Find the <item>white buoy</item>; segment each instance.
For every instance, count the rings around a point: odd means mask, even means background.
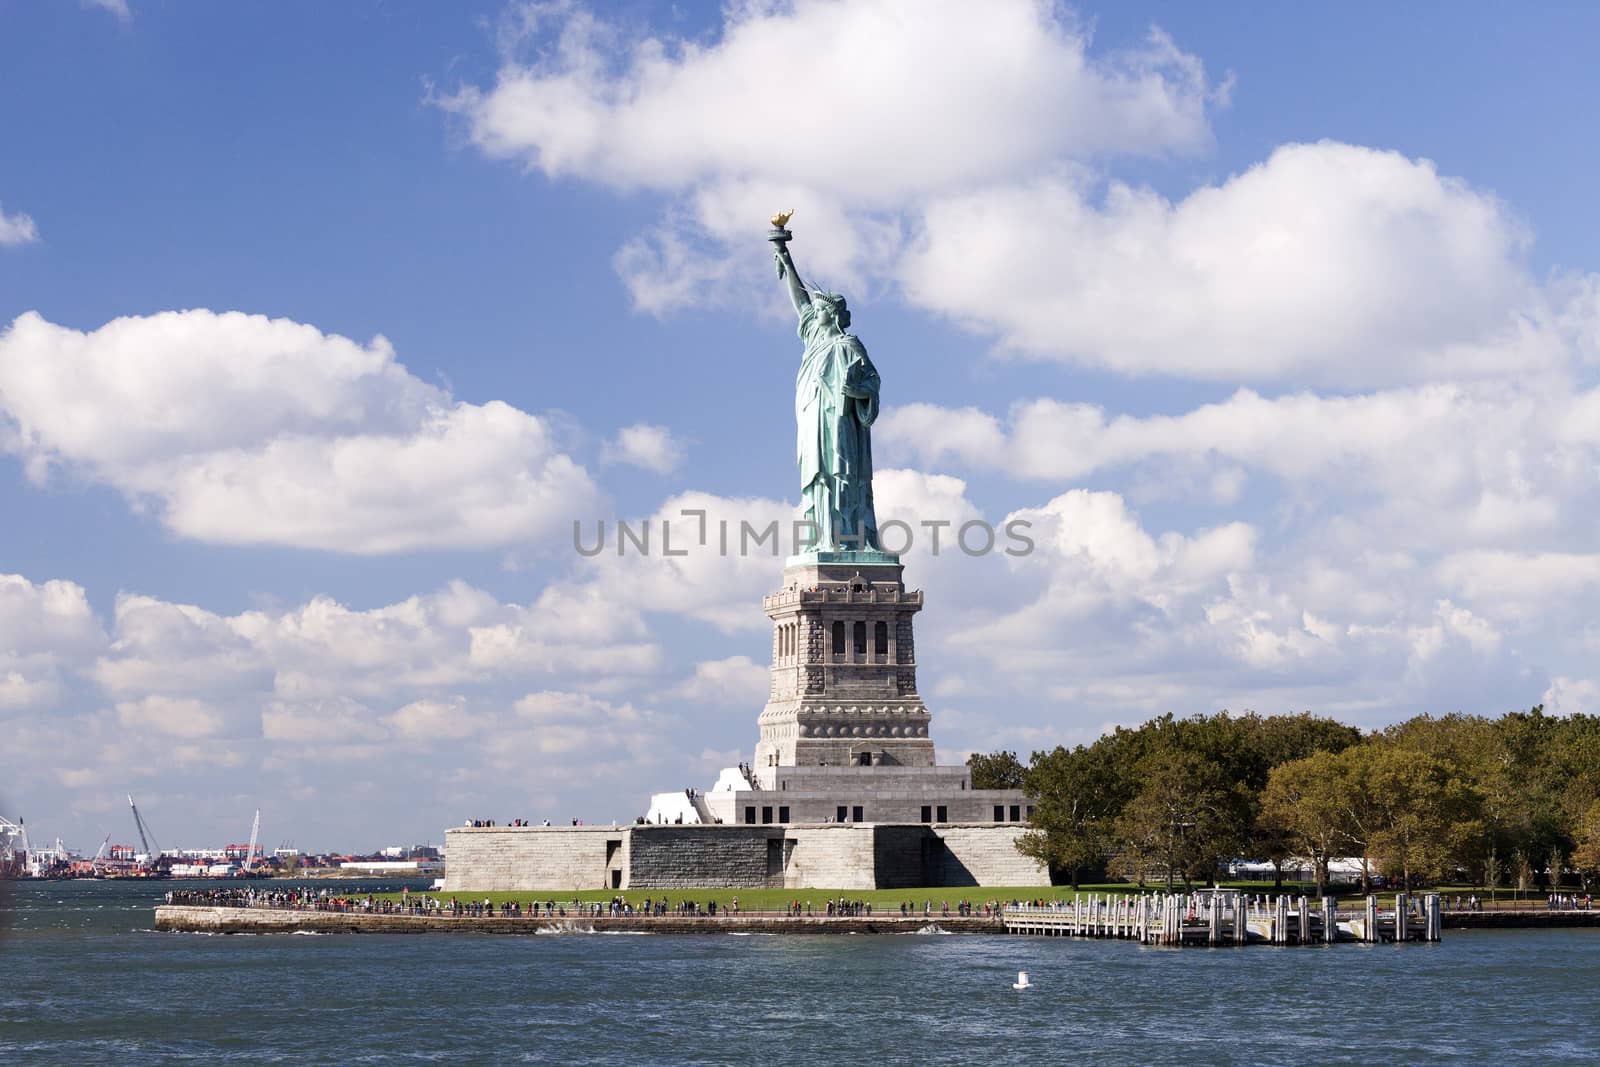
[[[1019,970],[1017,980],[1013,985],[1013,989],[1018,990],[1023,990],[1033,987],[1029,980],[1028,972]]]

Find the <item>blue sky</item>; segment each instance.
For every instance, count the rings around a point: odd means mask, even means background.
[[[858,332],[884,375],[885,415],[876,429],[880,509],[910,518],[1027,517],[1045,533],[1027,561],[908,555],[907,581],[927,589],[920,674],[944,758],[1002,746],[1029,751],[1165,712],[1314,710],[1373,727],[1422,711],[1597,710],[1597,290],[1587,49],[1600,17],[1580,4],[1507,14],[1487,5],[1346,6],[1335,13],[1157,4],[969,7],[883,2],[713,5],[0,3],[0,426],[0,719],[9,752],[0,811],[83,845],[122,825],[121,794],[134,792],[167,839],[209,844],[263,807],[266,837],[314,847],[424,840],[466,817],[632,818],[651,791],[704,783],[753,747],[768,645],[758,597],[779,580],[772,560],[580,560],[570,549],[571,520],[675,514],[687,502],[736,518],[785,515],[796,495],[788,409],[798,343],[767,257],[765,215],[791,205],[801,271],[849,294]]]

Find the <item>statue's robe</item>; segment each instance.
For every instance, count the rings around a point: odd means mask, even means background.
[[[797,455],[806,519],[816,525],[821,548],[878,549],[878,538],[873,499],[870,427],[878,415],[880,379],[859,339],[818,318],[814,302],[801,309],[798,333],[806,347],[796,381]],[[850,538],[864,535],[864,542],[840,538]]]

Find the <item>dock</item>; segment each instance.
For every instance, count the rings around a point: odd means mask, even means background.
[[[1333,898],[1254,896],[1231,890],[1205,890],[1184,894],[1093,894],[1047,905],[1007,905],[1001,915],[1006,934],[1115,939],[1160,946],[1326,945],[1341,942],[1438,942],[1443,925],[1440,894],[1395,894],[1389,907],[1383,907],[1376,895],[1368,895],[1361,910],[1340,910]]]

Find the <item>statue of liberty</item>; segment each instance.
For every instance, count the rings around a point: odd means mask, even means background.
[[[796,382],[797,454],[805,520],[812,523],[817,537],[816,550],[880,553],[873,497],[870,427],[878,415],[880,378],[859,338],[845,331],[852,321],[843,295],[807,286],[799,276],[786,245],[793,235],[784,227],[792,212],[773,216],[772,240],[778,277],[787,282],[789,294],[799,317],[798,334],[805,347]]]

